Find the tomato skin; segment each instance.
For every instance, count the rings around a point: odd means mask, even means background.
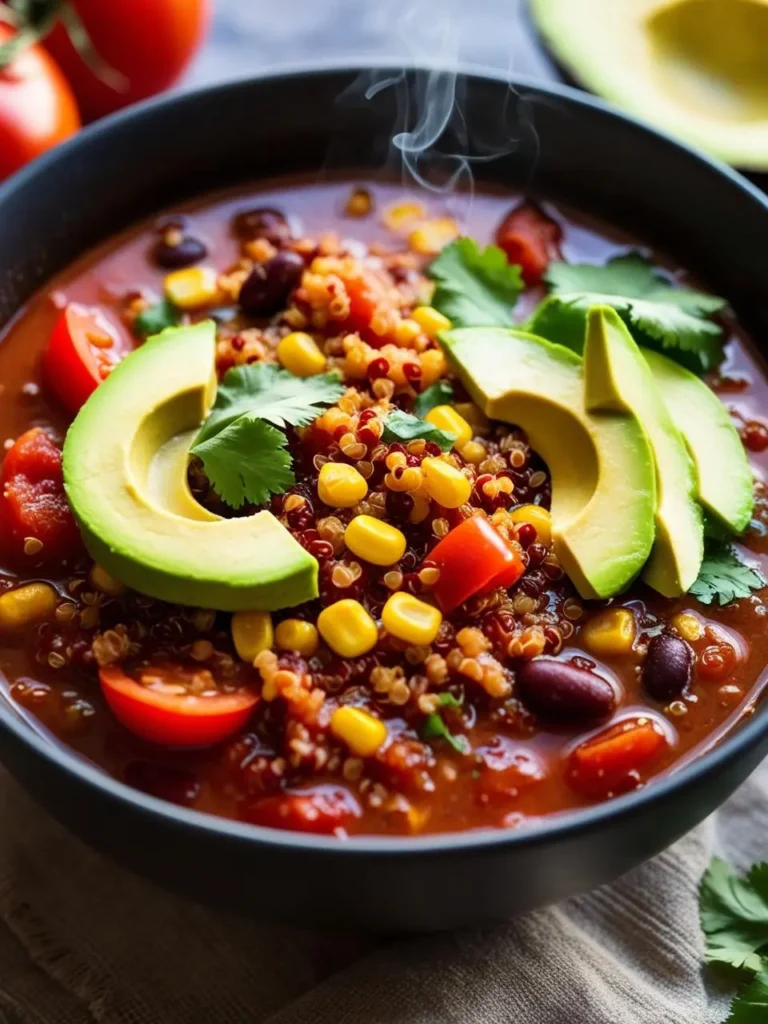
[[[580,795],[599,800],[627,792],[637,787],[641,781],[639,772],[657,757],[668,744],[667,738],[660,728],[647,718],[623,720],[579,745],[570,755],[567,774],[569,783]]]
[[[76,303],[69,303],[60,315],[53,329],[43,360],[43,370],[48,385],[55,395],[70,412],[76,413],[107,374],[121,354],[121,338],[99,310],[86,307]],[[106,335],[113,340],[110,348],[97,348],[88,341],[89,332]]]
[[[0,70],[0,182],[30,161],[77,131],[82,125],[74,95],[59,67],[43,48],[35,45],[30,47],[14,59],[11,64]],[[12,28],[0,21],[0,42],[5,42],[15,34]]]
[[[562,235],[562,228],[534,204],[524,203],[512,210],[497,229],[496,244],[506,253],[509,264],[520,264],[523,279],[526,285],[531,286],[540,282],[549,265],[550,261],[561,257],[560,246]]]
[[[207,697],[166,693],[138,683],[117,667],[108,666],[100,668],[99,675],[102,692],[112,713],[129,731],[149,742],[171,747],[201,747],[215,744],[243,727],[248,720],[259,699],[257,695],[247,690]]]
[[[30,557],[24,554],[25,541],[31,537],[43,542],[43,549],[33,556],[35,563],[54,561],[81,552],[81,539],[64,491],[61,463],[61,452],[40,427],[29,430],[18,438],[6,455],[0,470],[0,523],[2,527],[2,544],[5,554],[20,564],[30,564]]]
[[[526,570],[521,555],[508,545],[487,519],[474,515],[449,532],[428,555],[429,559],[440,569],[440,576],[432,591],[442,611],[449,613],[473,595],[496,586],[511,587]]]
[[[210,12],[210,0],[71,0],[100,58],[110,67],[124,76],[126,88],[122,91],[103,81],[91,70],[75,48],[60,21],[45,39],[45,47],[58,63],[72,86],[85,121],[90,121],[167,89],[177,80],[199,47],[207,28]]]
[[[280,829],[330,835],[349,821],[361,815],[361,809],[355,797],[346,789],[340,786],[320,785],[304,790],[283,793],[265,798],[252,805],[246,812],[246,818],[250,823]]]

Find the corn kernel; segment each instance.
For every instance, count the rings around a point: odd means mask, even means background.
[[[359,557],[375,565],[382,566],[392,565],[402,557],[406,548],[406,538],[400,530],[369,515],[358,515],[351,520],[344,533],[344,541],[349,550]]]
[[[469,423],[449,405],[441,405],[433,408],[426,414],[425,419],[440,429],[448,433],[453,434],[455,438],[454,447],[459,450],[472,438],[472,429]]]
[[[365,497],[368,491],[368,486],[364,477],[353,467],[347,464],[329,462],[322,466],[318,479],[318,494],[322,502],[332,507],[343,508],[353,507]]]
[[[425,484],[427,492],[432,499],[445,508],[456,508],[468,501],[472,489],[470,481],[461,471],[440,458],[431,457],[423,460],[421,465],[425,476]]]
[[[330,728],[334,735],[345,743],[352,752],[359,757],[369,757],[375,754],[387,739],[388,731],[384,722],[362,709],[349,706],[343,706],[335,710],[331,717]]]
[[[631,610],[623,608],[605,610],[588,621],[581,631],[581,638],[587,650],[599,657],[608,657],[626,654],[632,649],[636,634],[636,622]]]
[[[315,341],[310,335],[303,332],[291,332],[279,341],[276,351],[277,357],[284,368],[294,375],[301,377],[309,377],[323,372],[327,364],[326,358]]]
[[[378,631],[374,621],[359,601],[352,599],[342,599],[327,607],[318,616],[317,627],[326,644],[337,654],[346,658],[358,657],[370,651],[377,643]]]
[[[382,625],[391,635],[411,645],[427,646],[435,640],[442,622],[442,614],[437,608],[405,592],[400,591],[389,597],[382,611]]]
[[[419,201],[406,201],[391,205],[384,211],[382,219],[384,224],[389,230],[399,232],[407,232],[427,217],[427,208]]]
[[[411,231],[408,239],[409,247],[417,253],[428,255],[436,255],[450,242],[458,236],[459,232],[458,224],[451,218],[443,217],[426,221]]]
[[[431,338],[435,338],[440,331],[451,329],[451,321],[437,310],[430,306],[420,306],[415,309],[412,314],[412,318],[426,335]]]
[[[693,613],[679,613],[672,618],[671,623],[684,640],[691,642],[701,639],[704,635],[704,628],[700,620]]]
[[[8,592],[0,596],[0,632],[11,632],[45,620],[52,616],[57,603],[57,595],[53,588],[45,583],[30,583]]]
[[[193,309],[212,303],[218,296],[217,276],[215,270],[209,267],[192,267],[172,272],[165,277],[164,288],[167,298],[177,307],[184,310]]]
[[[123,594],[126,589],[125,585],[111,576],[99,564],[94,564],[89,574],[89,579],[94,588],[111,597],[117,597]]]
[[[485,446],[482,443],[471,440],[461,446],[460,453],[464,460],[474,465],[478,465],[487,458],[488,452]]]
[[[406,318],[399,321],[395,329],[394,338],[397,345],[401,347],[409,347],[411,343],[421,334],[421,329],[418,323],[415,319]]]
[[[257,655],[273,646],[274,638],[271,615],[267,612],[261,611],[242,611],[234,613],[231,624],[232,638],[238,655],[243,661],[253,662]]]
[[[535,528],[538,542],[546,547],[551,547],[551,515],[547,510],[537,505],[527,504],[510,511],[510,517],[513,522],[518,524],[527,523]]]
[[[313,623],[298,619],[292,618],[281,621],[275,629],[275,644],[280,650],[293,651],[305,657],[311,657],[318,649],[319,640],[317,628]]]

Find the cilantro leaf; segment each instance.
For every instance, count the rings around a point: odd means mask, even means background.
[[[768,964],[760,954],[761,949],[768,952],[768,863],[756,864],[745,878],[739,878],[727,862],[714,857],[700,884],[700,922],[706,937],[706,961],[726,964],[737,969],[757,972]]]
[[[740,991],[732,1002],[729,1016],[723,1024],[764,1024],[768,1017],[768,970],[761,973],[747,986]]]
[[[726,303],[723,299],[693,290],[673,287],[638,253],[612,259],[607,265],[553,263],[549,269],[546,278],[552,289],[549,296],[534,312],[525,327],[532,332],[580,352],[583,347],[587,313],[590,307],[599,304],[612,306],[624,320],[638,344],[660,351],[698,373],[711,369],[721,360],[723,333],[719,325],[706,318],[722,309]]]
[[[438,701],[441,706],[450,707],[456,709],[460,709],[462,705],[462,701],[458,700],[454,695],[446,691],[438,695]]]
[[[716,601],[721,606],[742,598],[749,597],[753,590],[758,590],[768,585],[760,569],[743,562],[733,547],[727,544],[717,544],[710,547],[703,561],[698,578],[688,592],[704,604],[711,604]]]
[[[182,317],[182,312],[167,299],[163,299],[138,313],[133,322],[134,331],[139,336],[144,338],[158,334],[165,329],[179,324]]]
[[[206,439],[196,441],[190,451],[201,460],[207,477],[215,491],[227,504],[236,509],[246,503],[264,504],[272,494],[283,493],[295,482],[285,434],[250,412],[240,416]]]
[[[335,374],[330,373],[300,378],[273,364],[255,363],[233,368],[228,372],[219,386],[214,407],[195,440],[196,446],[224,429],[242,415],[247,414],[269,422],[279,427],[307,425],[320,414],[320,407],[331,405],[343,394],[344,386]]]
[[[461,754],[469,753],[469,745],[465,736],[456,736],[452,734],[438,712],[433,712],[427,716],[421,728],[420,735],[422,739],[444,739],[455,750]],[[440,701],[442,705],[451,707],[459,706],[458,702],[449,694],[442,694]],[[452,702],[442,698],[451,698]]]
[[[417,417],[422,418],[432,409],[439,405],[450,404],[453,400],[454,394],[452,384],[445,380],[438,380],[415,398],[413,405],[413,414]]]
[[[463,237],[446,246],[428,268],[426,273],[437,283],[431,305],[451,320],[453,327],[500,325],[506,326],[512,323],[512,312],[518,297],[524,288],[519,266],[509,264],[505,252],[492,244],[482,250],[472,238]]]
[[[399,442],[405,443],[415,439],[421,439],[435,443],[444,451],[449,451],[452,447],[456,437],[452,434],[441,430],[433,424],[410,414],[397,410],[384,419],[382,441],[386,443]]]

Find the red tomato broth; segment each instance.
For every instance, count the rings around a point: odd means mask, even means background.
[[[480,761],[465,772],[461,757],[441,741],[432,745],[431,788],[410,797],[409,815],[387,815],[363,802],[335,824],[329,807],[346,804],[343,797],[327,795],[348,782],[321,769],[287,788],[302,797],[284,810],[275,807],[276,790],[265,791],[260,771],[272,753],[248,725],[232,740],[209,749],[171,750],[145,743],[122,728],[103,703],[93,663],[61,670],[35,656],[37,636],[10,637],[0,649],[0,664],[13,707],[29,721],[116,776],[148,792],[215,814],[292,827],[305,808],[303,787],[320,787],[323,794],[319,827],[308,823],[307,830],[376,833],[440,832],[492,826],[511,826],[591,803],[568,782],[567,761],[576,746],[628,717],[654,721],[669,742],[639,775],[642,781],[670,770],[707,750],[756,707],[768,659],[768,632],[755,604],[747,601],[726,608],[704,607],[687,597],[670,603],[639,586],[613,604],[634,609],[640,642],[643,631],[683,610],[692,610],[710,627],[729,631],[742,656],[736,666],[725,665],[721,679],[701,671],[698,656],[717,643],[713,636],[692,642],[697,658],[686,714],[668,713],[644,695],[639,679],[639,654],[604,660],[597,670],[615,682],[620,697],[612,720],[585,728],[554,727],[524,719],[492,720],[483,714],[483,700],[474,699],[473,720],[465,731]],[[62,438],[69,418],[43,385],[40,365],[43,348],[59,315],[62,301],[103,307],[111,317],[125,294],[137,288],[161,295],[164,272],[147,259],[156,237],[152,221],[91,252],[49,284],[8,329],[0,353],[0,379],[6,400],[0,408],[0,437],[12,440],[32,426],[45,426]],[[234,213],[252,205],[278,208],[302,223],[301,235],[316,237],[330,230],[364,242],[399,239],[382,225],[379,211],[404,193],[393,186],[374,186],[375,212],[368,219],[342,216],[350,184],[279,184],[250,193],[217,197],[183,209],[187,231],[203,240],[210,254],[204,262],[222,269],[236,260],[240,244],[230,228]],[[724,400],[749,422],[768,406],[768,384],[754,352],[735,326],[720,386]],[[546,206],[563,226],[562,250],[566,259],[602,260],[631,244],[584,219]],[[489,241],[513,204],[511,197],[477,193],[466,232],[482,242]],[[402,783],[404,792],[416,767],[407,763],[409,754],[394,746],[408,725],[395,711],[386,721],[393,741],[376,764],[377,778]],[[39,565],[20,573],[8,567],[0,580],[0,592],[27,580],[49,580],[64,598],[69,574],[59,577]],[[219,650],[233,652],[224,620],[209,631]],[[768,565],[768,538],[749,535],[749,549]],[[258,674],[248,666],[239,667],[237,680],[258,690]],[[261,704],[253,721],[280,717],[280,708]],[[752,451],[753,465],[768,472],[768,451]],[[559,656],[582,655],[577,632]],[[768,526],[768,506],[764,503],[757,513]],[[445,211],[434,201],[431,216]]]

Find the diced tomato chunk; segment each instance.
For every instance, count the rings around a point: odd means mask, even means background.
[[[520,552],[508,544],[488,520],[480,516],[472,516],[450,531],[428,555],[441,573],[432,591],[442,611],[447,614],[474,595],[499,586],[510,588],[526,570]]]
[[[350,791],[340,786],[321,785],[308,789],[287,792],[260,800],[249,807],[245,815],[248,821],[254,824],[275,828],[330,835],[353,819],[361,816],[361,809],[357,800]]]
[[[520,265],[523,279],[527,286],[532,286],[540,282],[549,265],[550,261],[561,258],[560,246],[562,230],[559,224],[551,219],[537,206],[531,203],[524,203],[516,208],[506,217],[497,230],[496,243],[506,254],[510,264]]]
[[[592,799],[604,799],[635,789],[642,781],[640,772],[659,756],[669,743],[661,727],[648,718],[624,719],[578,746],[570,756],[567,773],[571,786],[582,795]]]
[[[6,555],[16,560],[37,563],[55,561],[80,551],[81,545],[80,537],[64,491],[61,464],[61,452],[42,428],[33,428],[17,439],[6,455],[0,471],[0,484],[2,488],[0,499],[0,523],[2,527],[2,546]],[[39,541],[43,548],[28,544],[30,540]]]
[[[479,801],[483,803],[498,799],[506,801],[518,795],[520,791],[540,782],[546,776],[546,770],[535,754],[506,737],[497,736],[491,744],[476,751],[482,759],[482,763],[476,789]]]

